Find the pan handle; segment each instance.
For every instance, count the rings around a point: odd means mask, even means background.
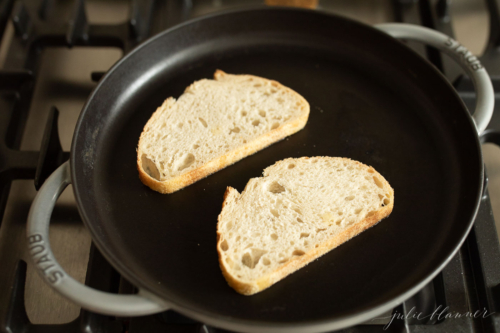
[[[68,275],[58,263],[54,256],[49,243],[49,229],[50,219],[55,203],[62,192],[71,183],[70,166],[68,160],[58,168],[45,182],[37,194],[29,211],[27,229],[27,240],[29,248],[29,253],[34,264],[41,276],[51,287],[64,296],[86,309],[102,314],[120,316],[133,316],[146,315],[161,312],[168,309],[167,305],[152,295],[142,290],[136,295],[121,295],[104,292],[91,288],[80,283]]]
[[[437,48],[450,56],[462,67],[472,80],[477,94],[476,107],[472,117],[474,119],[478,133],[481,134],[486,128],[493,114],[494,102],[494,90],[489,76],[487,72],[476,57],[468,50],[458,42],[446,35],[431,29],[410,24],[396,23],[374,25],[375,27],[395,38],[421,42]]]

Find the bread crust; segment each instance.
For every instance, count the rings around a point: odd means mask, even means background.
[[[270,145],[279,141],[301,130],[306,125],[310,111],[309,103],[298,93],[276,81],[271,80],[251,75],[243,75],[241,76],[263,79],[270,82],[274,86],[292,92],[300,100],[302,105],[305,106],[305,111],[295,121],[283,124],[277,128],[268,132],[252,141],[250,141],[234,150],[227,153],[193,170],[170,179],[163,181],[158,181],[145,172],[142,166],[141,160],[142,152],[140,148],[144,135],[148,128],[156,119],[163,107],[169,103],[173,103],[176,101],[171,97],[167,98],[163,104],[153,114],[146,124],[140,137],[137,152],[137,168],[139,173],[139,177],[142,183],[154,190],[164,194],[174,192],[194,183],[199,180],[265,148]],[[226,74],[222,70],[217,70],[214,74],[214,80],[222,80]]]
[[[379,222],[391,214],[394,204],[394,191],[385,178],[373,168],[362,163],[348,158],[341,158],[351,162],[355,162],[358,166],[367,168],[373,171],[372,174],[379,177],[382,182],[391,192],[392,199],[389,205],[385,206],[374,212],[371,215],[349,227],[333,237],[321,243],[318,247],[307,252],[301,256],[295,256],[277,270],[253,283],[241,281],[231,275],[222,258],[221,239],[221,234],[219,231],[219,227],[222,217],[221,213],[218,218],[217,237],[217,249],[220,267],[223,275],[229,285],[239,293],[245,295],[252,295],[261,291],[269,287],[294,272],[335,248],[351,239]],[[240,194],[234,188],[228,187],[224,195],[223,208],[227,205],[232,196]],[[277,163],[293,159],[286,159],[275,163]],[[299,159],[309,159],[309,157],[303,157]],[[320,157],[324,159],[330,157]]]

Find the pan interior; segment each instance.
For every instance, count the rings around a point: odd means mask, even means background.
[[[481,166],[476,134],[464,106],[452,89],[434,69],[408,49],[372,28],[336,17],[304,11],[275,11],[250,12],[200,20],[159,36],[123,60],[102,82],[84,109],[73,141],[72,158],[74,186],[81,212],[96,244],[108,259],[126,278],[168,300],[181,312],[196,311],[218,318],[272,324],[307,323],[337,319],[374,308],[404,293],[441,267],[466,234],[471,225],[481,184]],[[226,186],[232,186],[241,192],[249,179],[260,176],[264,168],[285,157],[336,156],[348,157],[372,166],[386,178],[395,190],[395,207],[390,217],[268,289],[251,297],[241,296],[228,287],[220,271],[216,250],[216,224]],[[310,119],[302,131],[206,178],[174,194],[164,195],[152,191],[139,181],[136,166],[136,149],[139,136],[147,120],[164,99],[170,96],[178,97],[189,84],[203,78],[211,78],[216,68],[231,73],[252,74],[276,80],[298,92],[310,102]],[[303,21],[300,29],[289,23]]]

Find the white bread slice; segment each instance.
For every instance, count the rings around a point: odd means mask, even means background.
[[[171,193],[191,184],[268,146],[298,131],[304,127],[308,119],[310,108],[308,102],[299,94],[275,81],[249,75],[231,75],[218,70],[214,74],[214,80],[203,79],[190,85],[179,99],[169,98],[157,109],[145,126],[140,138],[137,151],[137,166],[141,181],[152,189],[162,193]]]
[[[346,158],[322,157],[291,158],[280,161],[264,170],[263,177],[250,179],[242,193],[229,186],[226,191],[222,211],[219,215],[217,229],[217,248],[221,270],[229,285],[241,294],[250,295],[263,290],[372,226],[392,212],[394,201],[394,191],[386,180],[371,167]]]

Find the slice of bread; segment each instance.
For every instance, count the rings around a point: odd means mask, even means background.
[[[222,211],[219,215],[217,229],[217,248],[221,270],[229,285],[241,294],[250,295],[263,290],[370,227],[389,215],[392,211],[394,203],[394,191],[386,180],[371,167],[346,158],[322,157],[291,158],[280,161],[264,170],[263,177],[250,179],[242,193],[230,187],[226,189]]]
[[[137,166],[141,181],[152,189],[162,193],[171,193],[191,184],[268,146],[298,131],[304,127],[308,119],[310,108],[308,102],[299,94],[275,81],[249,75],[231,75],[218,70],[214,73],[214,80],[203,79],[190,85],[179,99],[169,98],[154,113],[145,126],[140,138],[137,151]]]

